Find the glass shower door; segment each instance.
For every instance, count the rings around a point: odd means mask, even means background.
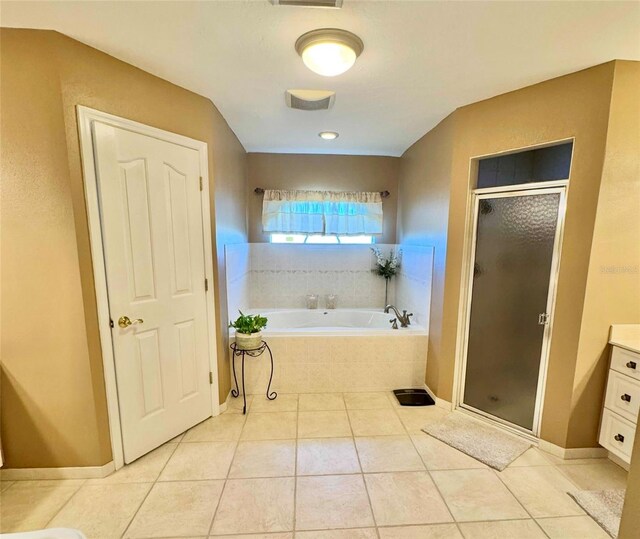
[[[475,245],[469,326],[462,406],[493,416],[533,432],[545,328],[549,321],[547,311],[552,264],[556,243],[559,211],[562,189],[544,189],[546,190],[477,195]]]

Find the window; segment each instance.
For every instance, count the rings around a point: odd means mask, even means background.
[[[480,159],[478,165],[477,188],[487,188],[547,181],[565,180],[569,177],[573,145],[571,141],[563,144],[522,151],[499,156]]]
[[[303,235],[309,236],[305,242],[325,243],[330,242],[342,243],[342,236],[351,236],[381,234],[383,226],[382,196],[380,192],[349,192],[285,190],[264,190],[262,222],[264,232],[283,234],[288,236]],[[310,240],[311,236],[323,238]],[[327,238],[338,237],[335,241]]]
[[[364,235],[346,236],[342,235],[294,234],[274,233],[270,235],[270,243],[311,244],[371,244],[375,243],[373,235]]]

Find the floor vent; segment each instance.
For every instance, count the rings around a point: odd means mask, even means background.
[[[312,90],[287,90],[285,93],[285,99],[287,106],[293,109],[308,111],[327,110],[333,105],[335,98],[335,92],[330,91]]]
[[[270,0],[271,3],[276,6],[287,6],[306,7],[329,8],[341,8],[344,0]]]

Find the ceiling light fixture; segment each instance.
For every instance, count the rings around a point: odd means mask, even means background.
[[[324,76],[336,76],[345,72],[353,66],[357,57],[362,53],[364,45],[361,39],[354,34],[345,30],[330,28],[311,30],[299,37],[295,44],[295,48],[306,66],[314,72]]]
[[[323,131],[318,134],[318,136],[324,140],[334,140],[340,136],[337,132],[327,131]]]

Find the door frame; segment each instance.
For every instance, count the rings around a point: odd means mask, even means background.
[[[211,398],[211,411],[213,416],[220,414],[218,390],[217,343],[218,338],[215,317],[215,302],[213,260],[209,194],[208,151],[207,143],[83,106],[76,106],[84,187],[90,242],[104,374],[113,461],[116,470],[124,466],[124,455],[115,365],[115,359],[110,322],[109,302],[97,179],[92,126],[94,121],[196,150],[199,155],[202,185],[201,196],[201,209],[203,228],[203,244],[205,267],[205,277],[210,284],[206,293]]]
[[[539,438],[543,409],[556,300],[566,207],[568,180],[540,182],[495,188],[473,189],[467,219],[466,243],[467,247],[464,254],[463,277],[461,303],[461,322],[460,344],[457,348],[455,385],[454,392],[454,408],[472,414],[476,417],[498,424],[513,432],[534,440]],[[559,193],[560,197],[550,275],[546,309],[550,321],[544,328],[533,424],[533,428],[529,430],[463,403],[464,393],[473,284],[473,266],[475,262],[477,231],[477,216],[479,201],[488,198],[500,198],[553,193]]]

